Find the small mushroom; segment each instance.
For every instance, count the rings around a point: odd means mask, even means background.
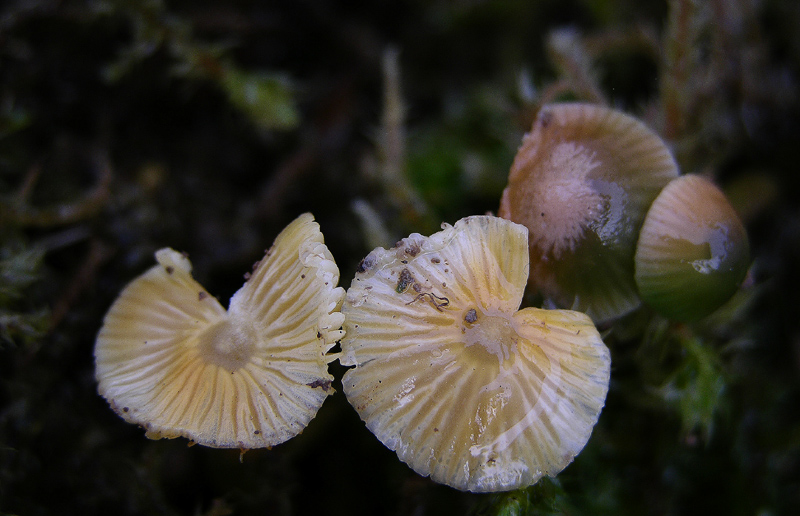
[[[647,304],[666,317],[680,321],[697,320],[711,313],[729,299],[740,286],[749,265],[749,246],[745,228],[722,192],[712,183],[701,176],[685,175],[674,180],[667,185],[652,204],[641,231],[635,257],[635,278],[642,298]]]
[[[641,122],[619,111],[588,104],[567,103],[544,106],[540,111],[530,133],[526,134],[510,171],[508,186],[504,190],[498,215],[529,227],[531,264],[530,283],[536,289],[559,305],[584,311],[598,322],[612,319],[634,310],[640,303],[634,279],[634,254],[639,232],[648,209],[660,190],[679,173],[677,165],[662,140]]]
[[[210,447],[247,449],[274,446],[302,432],[332,390],[328,363],[338,357],[326,353],[342,335],[343,316],[339,311],[344,292],[338,284],[339,271],[311,214],[303,214],[281,232],[242,288],[233,295],[227,311],[192,278],[188,257],[166,247],[156,252],[157,265],[130,283],[111,306],[95,343],[97,390],[126,421],[144,426],[150,439],[182,437]]]
[[[528,276],[527,228],[493,216],[467,217],[429,237],[412,234],[392,249],[377,248],[363,261],[371,266],[359,269],[348,291],[341,311],[346,315],[341,364],[352,367],[343,377],[343,391],[370,430],[416,472],[458,489],[480,492],[511,490],[533,484],[543,475],[554,476],[568,465],[585,445],[600,414],[607,393],[610,371],[610,355],[591,320],[584,314],[566,310],[519,309]]]

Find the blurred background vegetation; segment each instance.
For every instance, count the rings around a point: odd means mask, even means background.
[[[445,514],[695,514],[800,515],[800,183],[797,164],[800,147],[800,3],[790,0],[486,0],[298,1],[10,0],[0,13],[0,514],[198,514],[349,514],[430,515]],[[561,475],[527,490],[501,495],[475,495],[440,486],[414,474],[368,432],[340,392],[330,398],[303,434],[271,450],[238,451],[188,447],[185,439],[153,441],[115,415],[95,390],[92,351],[104,313],[125,284],[154,263],[153,251],[166,245],[190,253],[197,279],[225,303],[280,230],[303,211],[314,212],[348,287],[360,258],[377,245],[387,246],[412,232],[431,233],[443,222],[496,210],[516,148],[541,103],[568,99],[604,103],[638,116],[667,139],[684,172],[705,173],[724,188],[749,230],[754,262],[744,289],[723,309],[696,325],[677,325],[640,311],[603,330],[612,355],[612,380],[605,409],[587,447]]]

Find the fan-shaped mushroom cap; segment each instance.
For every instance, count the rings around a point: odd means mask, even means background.
[[[311,214],[303,214],[282,231],[243,287],[233,295],[228,312],[191,277],[191,265],[187,257],[167,247],[156,252],[158,264],[129,284],[110,308],[97,338],[95,353],[98,391],[125,420],[144,426],[150,439],[184,437],[210,447],[247,449],[277,445],[302,431],[332,390],[327,364],[336,357],[326,353],[341,336],[342,313],[338,312],[345,291],[337,286],[339,271]]]
[[[688,321],[699,319],[709,314],[729,299],[740,286],[749,265],[749,249],[747,233],[738,216],[723,194],[714,184],[700,176],[686,175],[673,180],[659,195],[650,208],[641,231],[636,254],[636,280],[643,300],[660,313],[675,320]]]
[[[586,443],[603,405],[608,388],[610,356],[591,320],[583,314],[565,310],[519,309],[528,274],[527,230],[522,226],[494,216],[468,217],[427,238],[415,233],[399,242],[394,249],[377,248],[362,261],[341,309],[346,316],[341,363],[353,367],[343,377],[344,392],[370,430],[416,472],[459,489],[480,492],[509,490],[535,483],[542,475],[555,475],[570,463]]]
[[[588,104],[556,104],[542,107],[530,133],[526,134],[510,171],[509,182],[502,196],[499,215],[528,227],[531,262],[530,283],[537,289],[560,305],[584,311],[596,321],[609,320],[633,310],[640,304],[634,280],[634,255],[638,234],[649,206],[663,187],[678,174],[677,164],[661,139],[638,120],[619,111]]]

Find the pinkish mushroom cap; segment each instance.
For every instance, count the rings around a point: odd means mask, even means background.
[[[597,322],[610,320],[634,310],[640,303],[634,279],[634,255],[639,232],[649,207],[662,188],[678,174],[677,164],[661,138],[635,118],[616,110],[589,104],[566,103],[545,106],[540,110],[531,130],[524,138],[511,169],[508,183],[501,200],[499,215],[528,227],[531,265],[530,282],[533,287],[560,306],[584,311]]]

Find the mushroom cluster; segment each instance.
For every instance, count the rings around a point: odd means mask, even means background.
[[[467,217],[429,237],[413,234],[390,249],[376,248],[360,264],[342,307],[345,318],[341,363],[352,367],[343,377],[344,392],[370,430],[416,472],[458,489],[479,492],[511,490],[532,484],[544,475],[553,476],[567,466],[585,445],[604,405],[610,374],[610,354],[591,320],[583,313],[565,310],[519,309],[528,276],[528,231],[524,226],[492,216]]]
[[[342,336],[343,315],[338,311],[345,291],[337,285],[340,273],[311,214],[303,214],[281,232],[242,288],[235,293],[227,310],[191,277],[191,264],[186,256],[167,247],[155,253],[158,264],[130,283],[111,306],[96,340],[95,353],[98,391],[124,420],[143,426],[151,439],[183,437],[209,447],[249,449],[274,446],[302,432],[332,390],[328,363],[338,357],[328,352]]]
[[[168,248],[156,252],[157,265],[129,284],[110,308],[98,335],[95,350],[98,391],[125,420],[145,427],[149,438],[185,437],[206,446],[245,449],[274,446],[303,431],[332,390],[328,363],[337,358],[348,368],[342,379],[344,394],[371,431],[417,473],[461,490],[489,492],[517,489],[562,471],[585,446],[604,406],[610,378],[610,354],[594,324],[631,312],[643,301],[669,318],[688,321],[708,314],[728,299],[743,279],[749,260],[746,231],[721,191],[701,176],[680,176],[673,157],[659,137],[634,118],[614,110],[580,103],[544,106],[518,152],[500,203],[500,216],[469,216],[428,237],[414,233],[389,249],[377,248],[361,261],[348,292],[337,286],[340,273],[311,214],[302,215],[283,230],[226,310],[191,277],[188,257]],[[558,304],[580,310],[520,308],[527,283]],[[341,355],[328,352],[340,340]]]
[[[699,178],[683,181],[674,158],[660,137],[635,118],[616,110],[590,104],[568,103],[543,106],[525,137],[512,166],[500,205],[499,216],[526,225],[530,231],[531,286],[558,305],[584,311],[597,322],[611,321],[638,308],[642,299],[665,315],[683,320],[699,319],[720,306],[737,289],[743,278],[749,261],[746,232],[722,193],[713,185]],[[665,228],[654,221],[669,219],[670,245],[655,245]],[[689,197],[674,194],[697,186],[700,190]],[[657,270],[667,262],[674,264],[669,272]],[[678,275],[677,271],[694,270],[697,274]],[[707,267],[691,267],[703,260]],[[688,243],[694,246],[687,256]]]

